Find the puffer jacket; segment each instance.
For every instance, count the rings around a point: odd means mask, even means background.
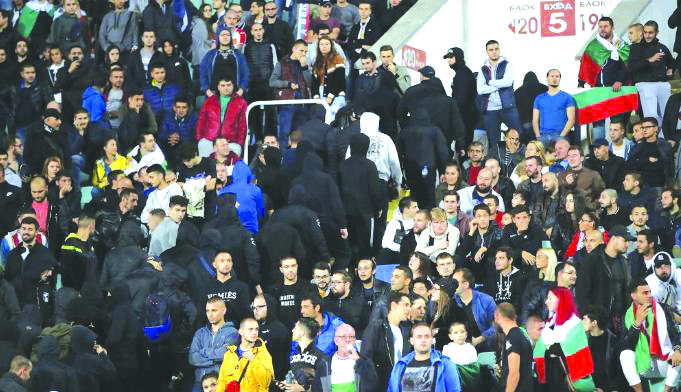
[[[248,366],[245,376],[241,379],[240,386],[240,390],[244,392],[267,392],[270,384],[274,376],[272,358],[262,340],[258,339],[251,351],[255,356]],[[232,381],[238,381],[244,368],[249,361],[245,358],[238,355],[236,345],[230,345],[225,354],[220,369],[216,392],[223,392],[228,384]]]
[[[434,392],[461,392],[461,385],[459,375],[455,364],[447,357],[441,355],[439,351],[433,350],[430,354],[430,362],[431,366],[437,365],[437,373],[435,376],[435,385]],[[401,380],[406,368],[414,359],[416,353],[412,352],[402,357],[396,364],[391,374],[388,388],[388,392],[399,392],[402,390],[401,385]]]
[[[200,81],[201,91],[204,92],[212,86],[213,67],[218,53],[218,49],[212,49],[205,55],[200,64]],[[236,67],[235,73],[237,86],[234,88],[242,88],[245,94],[247,90],[250,78],[249,68],[244,56],[239,50],[234,50],[229,55],[235,57]]]
[[[205,101],[200,111],[196,129],[196,140],[205,139],[213,141],[219,136],[225,137],[230,142],[234,142],[243,146],[246,138],[246,114],[247,104],[245,100],[237,94],[233,94],[228,105],[223,119],[220,119],[221,110],[219,96],[213,95]]]
[[[195,111],[190,107],[187,115],[183,118],[179,118],[172,113],[164,117],[164,119],[157,138],[161,141],[167,140],[170,135],[177,132],[180,136],[180,143],[191,142],[195,140],[195,132],[197,121],[197,117]]]
[[[210,325],[206,325],[196,331],[193,338],[189,352],[189,364],[195,367],[195,379],[200,381],[204,374],[211,372],[217,372],[221,369],[220,364],[223,360],[227,351],[228,347],[238,343],[239,337],[238,333],[232,322],[226,322],[214,336]]]
[[[172,84],[166,82],[159,88],[150,84],[144,88],[144,100],[150,107],[155,117],[156,123],[159,125],[164,124],[164,121],[167,116],[174,116],[173,109],[174,101],[177,95],[181,93],[182,89],[180,85]]]
[[[244,48],[244,55],[248,64],[250,73],[250,80],[262,83],[268,83],[276,62],[277,60],[275,47],[267,40],[264,40],[260,42],[251,41],[246,44]]]
[[[246,163],[240,160],[234,166],[232,174],[232,184],[221,189],[218,196],[226,194],[235,194],[238,205],[238,209],[239,218],[243,226],[256,235],[259,229],[258,220],[264,218],[265,214],[262,190],[256,185],[252,183],[253,173]]]

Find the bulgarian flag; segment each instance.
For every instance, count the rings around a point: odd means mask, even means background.
[[[545,357],[547,353],[547,349],[546,344],[559,344],[565,357],[565,365],[568,369],[569,377],[577,391],[591,392],[595,390],[595,387],[591,377],[593,370],[593,363],[588,344],[588,339],[583,327],[581,320],[575,314],[561,326],[556,326],[550,331],[548,324],[537,342],[534,349],[533,356],[536,366],[537,375],[540,383],[546,384]],[[557,341],[549,342],[545,342],[545,339],[552,339]]]
[[[582,125],[605,119],[621,113],[628,112],[638,109],[638,97],[636,88],[633,86],[624,86],[617,92],[612,91],[612,87],[596,87],[574,95],[574,98],[577,110],[577,125]]]
[[[597,77],[603,67],[611,56],[611,51],[604,47],[602,43],[597,38],[592,40],[586,48],[581,59],[578,78],[591,86],[595,86]],[[619,36],[615,35],[615,41],[614,46],[618,49],[619,58],[627,64],[630,48]]]

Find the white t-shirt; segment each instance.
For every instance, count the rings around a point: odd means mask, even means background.
[[[625,156],[625,154],[626,144],[624,143],[619,147],[617,146],[613,143],[611,143],[611,146],[613,154],[622,158],[626,157]]]
[[[354,386],[355,376],[355,371],[354,369],[356,361],[352,358],[342,359],[334,354],[331,360],[331,383],[332,385],[348,384],[352,383]]]
[[[395,364],[402,357],[403,353],[403,338],[402,333],[399,327],[389,324],[391,330],[394,338],[394,358]]]
[[[449,357],[456,365],[466,365],[472,363],[477,362],[477,352],[475,348],[472,344],[466,342],[462,345],[459,345],[453,342],[443,346],[442,355]]]

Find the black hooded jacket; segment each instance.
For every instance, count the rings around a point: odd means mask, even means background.
[[[296,229],[290,224],[282,222],[269,222],[264,228],[259,231],[256,238],[256,242],[261,258],[261,269],[263,290],[269,289],[274,283],[277,277],[270,272],[276,271],[279,265],[279,261],[286,256],[291,256],[295,257],[299,264],[299,273],[302,273],[302,269],[310,270],[311,266],[302,267],[306,256],[306,250],[300,235]]]
[[[305,189],[306,196],[305,200],[296,200],[294,191],[289,193],[289,202],[293,204],[301,204],[305,205],[317,213],[318,217],[322,220],[329,219],[333,221],[338,227],[343,228],[347,227],[345,212],[338,188],[332,177],[323,172],[323,166],[321,158],[317,154],[309,153],[305,157],[302,173],[292,182],[292,187],[299,185]]]
[[[377,88],[371,93],[367,102],[367,111],[377,114],[380,118],[379,123],[379,130],[395,139],[398,133],[397,119],[397,111],[400,101],[400,94],[396,91],[397,85],[394,75],[380,67],[382,74],[379,79]]]
[[[277,210],[285,205],[286,195],[284,194],[283,185],[281,177],[282,152],[277,148],[267,147],[263,152],[265,163],[257,177],[258,185],[266,196],[269,202],[266,202],[266,210]]]
[[[60,348],[57,339],[53,336],[42,336],[38,345],[38,362],[33,371],[43,370],[47,372],[51,375],[52,381],[50,384],[50,390],[61,391],[72,391],[76,392],[80,391],[77,374],[75,370],[60,360]]]
[[[190,224],[180,224],[178,231],[177,238],[175,246],[161,253],[160,258],[166,263],[172,263],[186,269],[195,258],[199,251],[198,246],[198,242],[200,237],[200,233],[194,225]]]
[[[452,98],[454,98],[461,114],[467,132],[472,131],[476,125],[478,118],[477,108],[475,102],[477,95],[477,88],[476,79],[473,73],[466,64],[464,51],[460,48],[456,47],[452,49],[456,63],[450,66],[456,73],[452,80],[451,88],[452,90]]]
[[[140,247],[140,238],[133,235],[127,235],[125,231],[121,231],[117,246],[109,251],[104,260],[99,281],[100,287],[106,290],[110,291],[115,281],[124,281],[127,275],[133,271],[141,267],[146,259],[147,255]]]
[[[197,309],[205,309],[205,282],[212,280],[216,273],[211,264],[217,250],[222,248],[220,231],[214,229],[206,229],[202,231],[201,237],[200,250],[196,255],[187,268],[188,277],[187,284],[187,292]],[[197,318],[200,319],[198,327],[200,327],[203,320],[202,316]]]
[[[283,380],[289,367],[289,356],[291,344],[291,333],[278,318],[278,302],[269,294],[264,295],[267,306],[267,315],[265,319],[259,321],[259,332],[260,336],[266,343],[267,350],[272,356],[272,362],[274,366],[274,379],[279,380]]]
[[[335,128],[325,123],[324,115],[324,111],[316,111],[312,110],[312,118],[299,127],[303,132],[303,140],[309,141],[312,146],[313,151],[321,157],[327,172],[334,178],[336,177],[339,164],[335,152],[337,149],[337,141]]]
[[[431,124],[430,117],[425,108],[418,108],[412,115],[408,126],[402,130],[399,137],[400,143],[400,150],[403,157],[403,163],[407,162],[420,168],[426,165],[432,169],[437,169],[439,173],[444,173],[449,157],[449,150],[444,136],[440,130]]]
[[[221,234],[221,248],[229,249],[233,260],[234,266],[233,270],[239,280],[249,284],[256,285],[260,284],[260,258],[251,232],[242,226],[236,208],[229,205],[220,206],[217,217],[205,224],[203,230],[212,229],[216,229]]]
[[[105,344],[110,358],[117,368],[137,369],[138,365],[137,351],[138,341],[142,327],[139,322],[131,304],[131,296],[128,286],[122,282],[118,282],[113,288],[111,294],[111,302],[112,306],[111,315],[111,323]]]
[[[49,323],[53,317],[54,307],[54,300],[56,277],[56,273],[45,281],[41,281],[41,274],[48,269],[53,268],[57,265],[57,261],[44,246],[36,243],[31,250],[26,259],[22,261],[21,254],[26,248],[18,247],[9,252],[8,257],[6,275],[14,287],[19,302],[22,307],[29,304],[38,306],[42,315],[44,324]]]
[[[381,200],[380,185],[377,170],[375,164],[366,157],[370,143],[369,137],[364,134],[356,134],[351,139],[351,156],[341,164],[339,180],[345,209],[348,215],[370,217],[376,217],[381,208]]]
[[[531,71],[526,73],[523,81],[523,85],[516,90],[514,94],[517,107],[522,123],[531,123],[533,116],[534,101],[537,96],[547,91],[548,87],[545,85],[540,83],[535,73]]]
[[[96,334],[84,326],[78,325],[73,327],[71,336],[69,360],[71,366],[76,370],[81,391],[100,392],[100,385],[116,380],[116,369],[105,353],[97,354],[93,349],[96,339]]]

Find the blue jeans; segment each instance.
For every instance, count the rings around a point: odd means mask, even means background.
[[[522,132],[522,125],[516,107],[498,110],[488,111],[483,115],[483,121],[484,129],[486,130],[489,144],[489,148],[488,155],[494,155],[498,153],[498,143],[500,139],[500,128],[502,121],[509,129],[514,128]]]
[[[301,112],[304,108],[300,105],[283,105],[279,107],[278,118],[278,138],[282,155],[288,148],[288,140],[289,134],[293,126],[295,118],[297,113]]]
[[[561,138],[560,133],[561,132],[551,133],[542,132],[540,133],[540,137],[539,139],[544,146],[544,147],[548,146],[551,142],[557,140]]]
[[[74,190],[79,190],[81,186],[82,176],[82,168],[85,162],[84,158],[81,154],[71,155],[72,171],[72,186]]]

